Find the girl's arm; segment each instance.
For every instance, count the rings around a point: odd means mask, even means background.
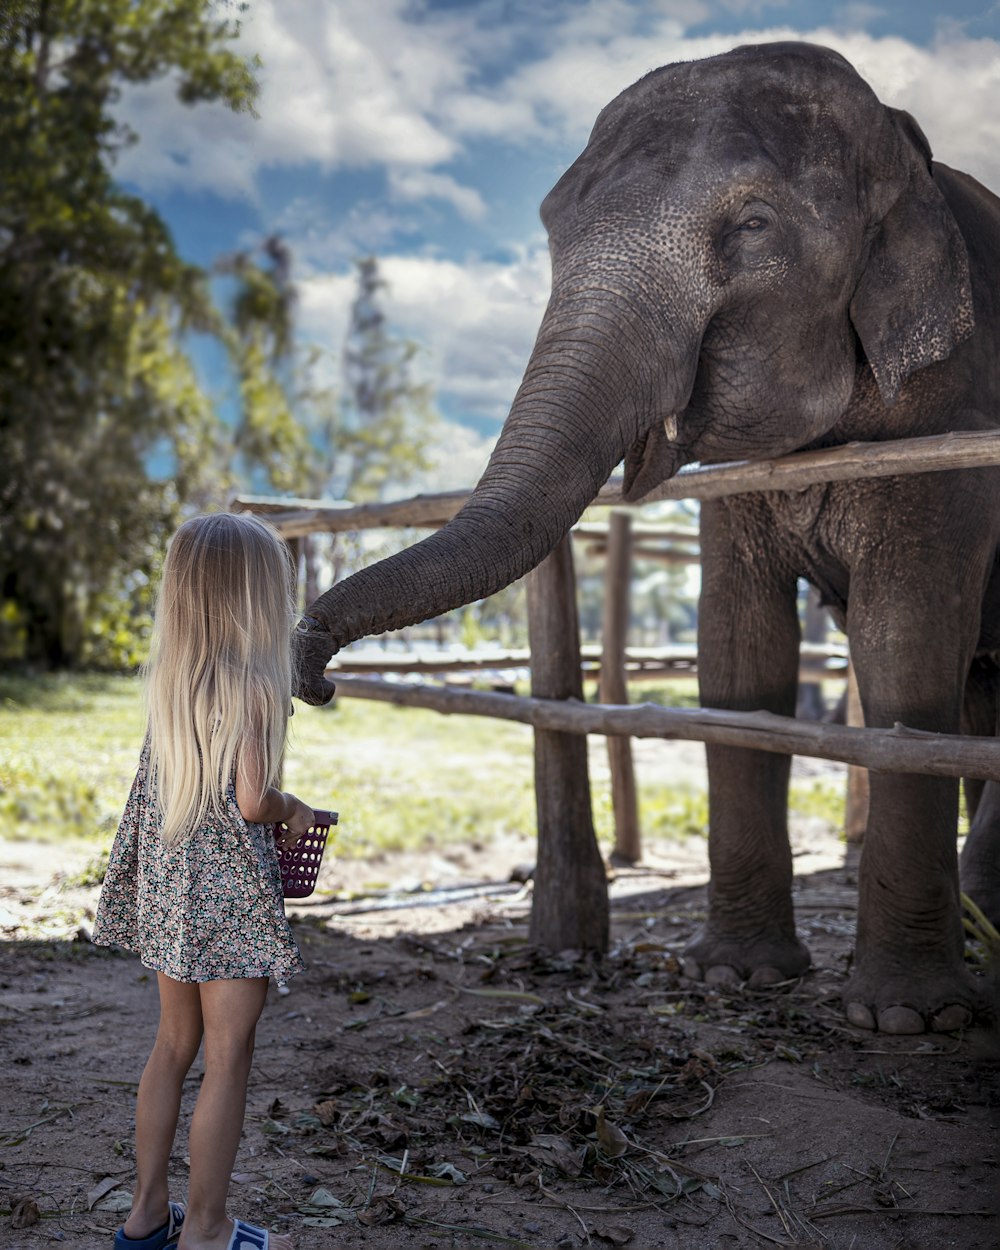
[[[256,823],[283,823],[287,828],[291,845],[315,823],[315,812],[294,795],[279,790],[272,786],[264,787],[264,777],[262,763],[253,751],[244,749],[241,753],[236,772],[235,787],[237,804],[244,819]]]

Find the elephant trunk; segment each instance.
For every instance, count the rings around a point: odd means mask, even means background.
[[[321,675],[332,652],[361,637],[405,627],[493,594],[530,571],[551,552],[600,490],[627,447],[644,438],[650,419],[651,384],[646,353],[636,350],[636,318],[604,292],[601,308],[578,291],[574,297],[551,300],[524,378],[484,474],[460,512],[440,530],[411,547],[358,572],[331,588],[311,605],[297,637],[299,695],[308,702],[326,702],[333,690]],[[683,406],[692,383],[686,369],[677,402],[665,401],[660,387],[654,420]]]

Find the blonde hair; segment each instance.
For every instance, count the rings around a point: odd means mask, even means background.
[[[249,749],[263,768],[263,791],[278,778],[283,755],[292,688],[291,630],[294,617],[294,575],[290,554],[274,528],[251,514],[220,513],[193,518],[179,527],[168,548],[157,605],[146,683],[150,769],[162,818],[162,838],[169,846],[202,824],[209,815],[223,816],[229,786],[242,751]]]

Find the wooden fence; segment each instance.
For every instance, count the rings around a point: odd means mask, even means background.
[[[531,697],[413,685],[333,673],[340,694],[463,714],[494,716],[534,726],[538,849],[530,939],[551,949],[607,949],[608,907],[605,871],[593,832],[585,736],[595,732],[627,746],[630,737],[681,738],[838,760],[865,769],[1000,780],[1000,740],[923,733],[898,725],[892,731],[824,725],[763,713],[737,713],[706,709],[674,710],[645,705],[627,707],[623,604],[627,599],[630,535],[626,515],[614,512],[606,540],[610,579],[617,588],[606,598],[599,705],[583,703],[582,665],[572,553],[568,537],[526,578],[531,668]],[[957,432],[941,436],[872,444],[855,444],[766,461],[684,470],[646,496],[641,504],[666,499],[707,499],[757,491],[802,490],[822,482],[1000,465],[1000,433]],[[319,532],[347,532],[379,527],[435,528],[458,512],[470,492],[458,491],[390,503],[352,506],[319,501],[240,497],[233,508],[267,513],[287,539]],[[627,814],[629,761],[621,749],[612,759],[619,809]],[[593,502],[623,508],[620,483],[613,479]],[[636,856],[638,845],[620,824],[618,836],[625,857]]]

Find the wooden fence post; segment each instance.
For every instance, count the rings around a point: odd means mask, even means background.
[[[538,843],[529,938],[533,945],[556,951],[571,949],[605,952],[609,942],[609,908],[605,868],[597,843],[592,820],[586,736],[535,729],[535,779]],[[526,579],[533,696],[544,698],[582,700],[583,694],[575,581],[571,543],[567,536]]]
[[[602,628],[602,648],[599,691],[601,703],[623,705],[629,702],[625,662],[629,613],[631,573],[631,517],[627,512],[613,511],[610,518],[605,577]],[[611,862],[634,865],[641,857],[641,843],[631,738],[608,736],[606,740],[610,772],[616,838]]]
[[[848,843],[862,843],[867,826],[869,802],[869,781],[867,768],[855,765],[848,765],[845,819],[845,837]],[[849,662],[845,721],[848,726],[864,727],[864,720],[857,680],[853,664]]]

